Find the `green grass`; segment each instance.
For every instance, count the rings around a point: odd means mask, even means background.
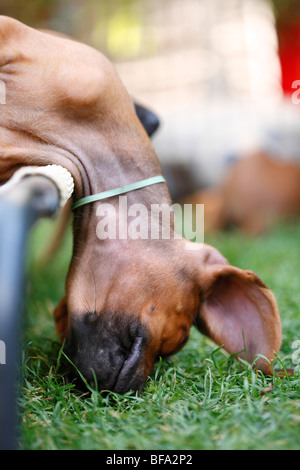
[[[123,396],[112,394],[106,397],[94,390],[89,396],[72,390],[72,386],[64,383],[60,365],[60,347],[56,340],[51,311],[64,293],[64,280],[70,256],[70,235],[66,239],[60,251],[47,267],[43,269],[35,266],[36,248],[40,246],[49,230],[48,222],[37,227],[31,239],[32,248],[29,263],[28,297],[23,348],[23,377],[20,386],[19,408],[21,433],[20,446],[24,449],[127,449],[175,450],[208,449],[299,449],[300,403],[300,375],[298,370],[290,378],[265,377],[260,373],[256,374],[249,366],[239,363],[194,329],[189,342],[182,351],[167,361],[157,363],[139,396],[130,393]],[[283,344],[279,356],[278,367],[292,367],[292,342],[300,338],[300,294],[299,283],[300,261],[300,225],[279,227],[272,233],[253,240],[234,232],[217,235],[205,240],[220,250],[232,264],[255,271],[275,293],[281,313],[283,330]]]

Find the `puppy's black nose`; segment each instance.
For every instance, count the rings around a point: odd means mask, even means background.
[[[118,393],[122,394],[129,390],[141,391],[139,390],[143,384],[141,381],[142,377],[137,373],[137,369],[143,356],[143,352],[144,338],[140,336],[135,338],[135,339],[130,352],[127,358],[125,359],[117,377],[113,390]]]
[[[143,327],[131,316],[116,314],[112,314],[102,313],[90,313],[72,319],[69,334],[66,342],[64,351],[66,355],[74,365],[68,367],[68,379],[74,381],[77,388],[84,388],[84,382],[80,378],[80,374],[84,377],[85,381],[101,390],[110,390],[121,394],[131,390],[138,391],[142,388],[145,377],[141,365],[144,353],[144,348],[147,341],[147,335]]]

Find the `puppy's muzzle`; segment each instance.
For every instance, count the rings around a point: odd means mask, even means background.
[[[73,319],[64,350],[69,362],[67,374],[68,380],[74,382],[76,388],[85,389],[85,381],[99,390],[113,391],[122,394],[130,390],[140,392],[145,380],[145,372],[143,364],[145,346],[147,342],[147,335],[144,328],[133,319],[125,316],[106,318],[108,315],[87,314],[82,318]]]

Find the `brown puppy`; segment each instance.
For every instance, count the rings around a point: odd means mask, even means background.
[[[66,339],[66,353],[89,382],[97,379],[99,389],[108,389],[123,393],[130,389],[140,390],[156,358],[177,352],[188,340],[191,325],[195,324],[198,328],[231,353],[236,353],[252,362],[257,354],[265,355],[268,360],[259,357],[255,365],[266,373],[272,373],[270,363],[281,344],[281,331],[280,320],[274,296],[255,274],[230,266],[217,250],[205,245],[200,250],[191,250],[195,246],[186,240],[173,238],[173,221],[170,222],[170,240],[136,239],[99,239],[97,232],[99,203],[92,203],[77,209],[74,214],[74,249],[66,284],[66,295],[55,312],[58,333]],[[135,112],[133,104],[111,63],[99,52],[75,41],[32,29],[10,18],[0,17],[0,80],[5,84],[6,104],[0,107],[0,181],[5,182],[18,167],[25,165],[45,165],[51,163],[62,165],[70,171],[75,181],[74,200],[161,174],[161,168],[150,141]],[[150,210],[152,204],[171,204],[168,190],[165,184],[157,184],[127,194],[127,204],[140,203]],[[114,197],[109,200],[119,218],[119,197]]]
[[[282,159],[263,153],[255,153],[241,159],[230,169],[219,188],[212,188],[194,193],[181,200],[180,204],[204,204],[206,217],[205,222],[205,228],[208,233],[231,226],[237,227],[247,234],[255,236],[266,232],[279,221],[290,220],[298,220],[300,213],[300,163]]]

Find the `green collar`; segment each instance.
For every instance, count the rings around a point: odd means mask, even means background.
[[[90,203],[122,194],[139,189],[155,184],[160,183],[164,183],[166,182],[163,176],[159,175],[157,176],[151,177],[125,186],[106,191],[85,197],[80,199],[74,203],[71,207],[73,211],[79,207],[84,205]]]

